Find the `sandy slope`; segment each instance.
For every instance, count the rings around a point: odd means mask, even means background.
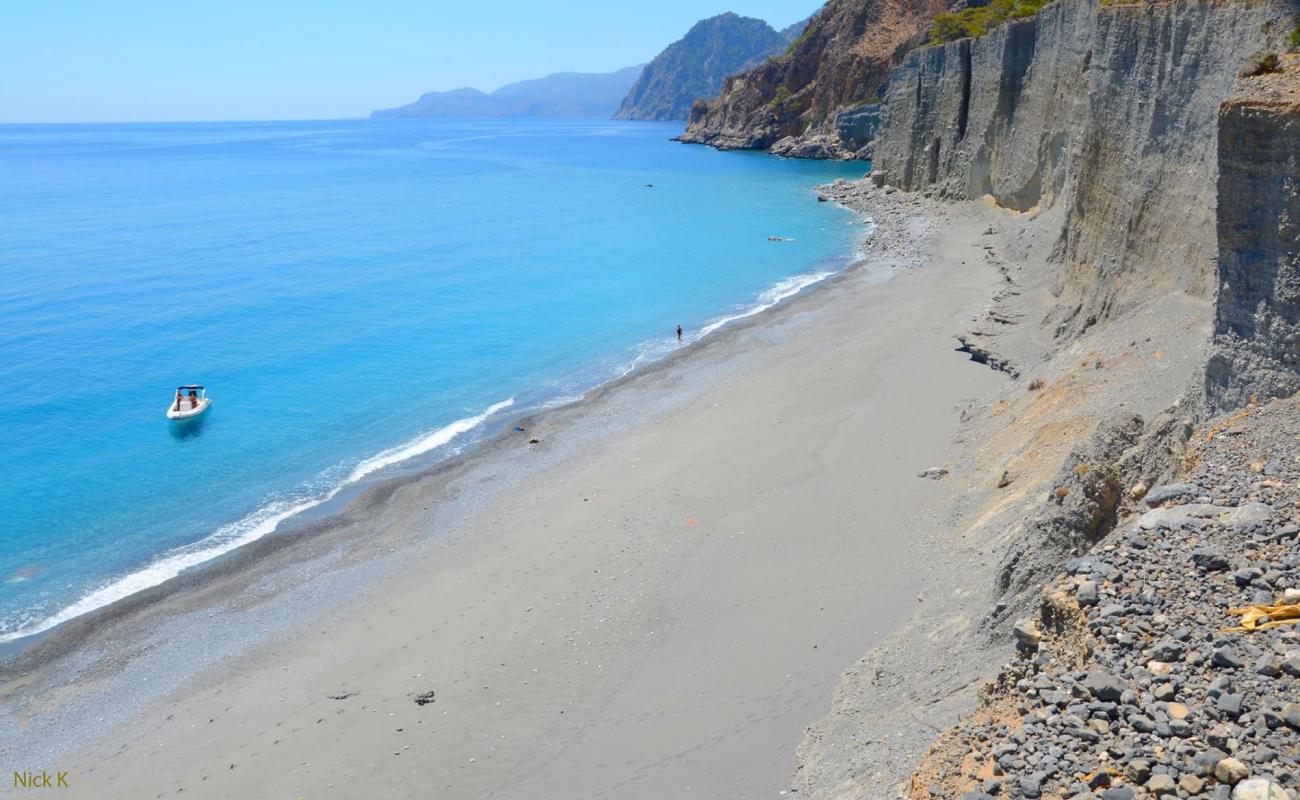
[[[313,577],[291,571],[223,578],[166,603],[211,626],[211,644],[239,626],[271,630],[260,642],[207,663],[138,709],[115,709],[94,740],[64,751],[5,741],[7,752],[47,752],[72,776],[69,797],[356,797],[726,797],[774,795],[787,784],[803,729],[824,713],[840,671],[908,617],[935,561],[929,557],[932,511],[950,492],[946,482],[919,479],[916,472],[949,459],[959,424],[957,406],[994,393],[1007,379],[954,353],[953,334],[986,306],[999,275],[975,255],[986,219],[979,207],[968,207],[927,231],[924,219],[900,217],[881,226],[890,255],[931,261],[880,286],[860,271],[572,409],[548,415],[529,427],[542,444],[507,443],[494,449],[497,461],[538,458],[546,469],[512,468],[491,461],[404,484],[349,515],[348,524],[322,538],[336,555]],[[52,719],[67,707],[110,706],[144,678],[185,662],[176,637],[161,636],[121,654],[132,630],[171,610],[154,608],[104,622],[100,646],[118,656],[88,668],[56,659],[6,689],[1,701],[18,709],[31,735],[55,736]],[[282,596],[310,594],[369,556],[391,563],[381,579],[280,626]],[[257,568],[294,561],[290,547]],[[462,514],[437,513],[443,502],[467,504]]]

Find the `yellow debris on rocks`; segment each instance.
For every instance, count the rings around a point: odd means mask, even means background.
[[[1228,609],[1229,614],[1241,616],[1241,626],[1224,629],[1228,632],[1247,632],[1270,629],[1286,625],[1300,623],[1300,604],[1281,604],[1277,605],[1254,605],[1246,607]]]
[[[1075,774],[1079,781],[1090,784],[1095,777],[1103,773],[1107,774],[1113,778],[1118,778],[1122,781],[1124,774],[1118,769],[1109,765],[1106,765],[1101,768],[1090,773],[1084,774]]]

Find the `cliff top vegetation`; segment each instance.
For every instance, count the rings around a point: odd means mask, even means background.
[[[930,30],[929,44],[939,44],[964,38],[983,36],[1006,21],[1032,17],[1054,0],[993,0],[986,5],[970,7],[958,11],[938,14]]]

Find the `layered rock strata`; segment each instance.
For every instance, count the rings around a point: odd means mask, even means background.
[[[1055,318],[1062,334],[1075,333],[1168,290],[1208,297],[1213,294],[1219,105],[1232,91],[1238,70],[1254,53],[1280,38],[1290,24],[1287,10],[1266,3],[1186,2],[1099,5],[1091,0],[1061,0],[1032,18],[1004,25],[983,37],[913,50],[891,77],[875,151],[876,180],[908,190],[927,190],[955,199],[985,198],[1022,214],[1063,208],[1058,257],[1063,262]]]
[[[1214,349],[1207,368],[1207,402],[1213,410],[1229,410],[1261,398],[1290,396],[1300,389],[1300,55],[1284,56],[1277,71],[1243,78],[1234,94],[1223,103],[1218,114],[1218,200],[1217,233],[1219,291],[1216,306]]]

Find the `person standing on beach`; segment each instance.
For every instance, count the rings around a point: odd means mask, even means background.
[[[676,334],[679,344],[682,340],[683,336],[683,330],[680,324],[676,328]]]

